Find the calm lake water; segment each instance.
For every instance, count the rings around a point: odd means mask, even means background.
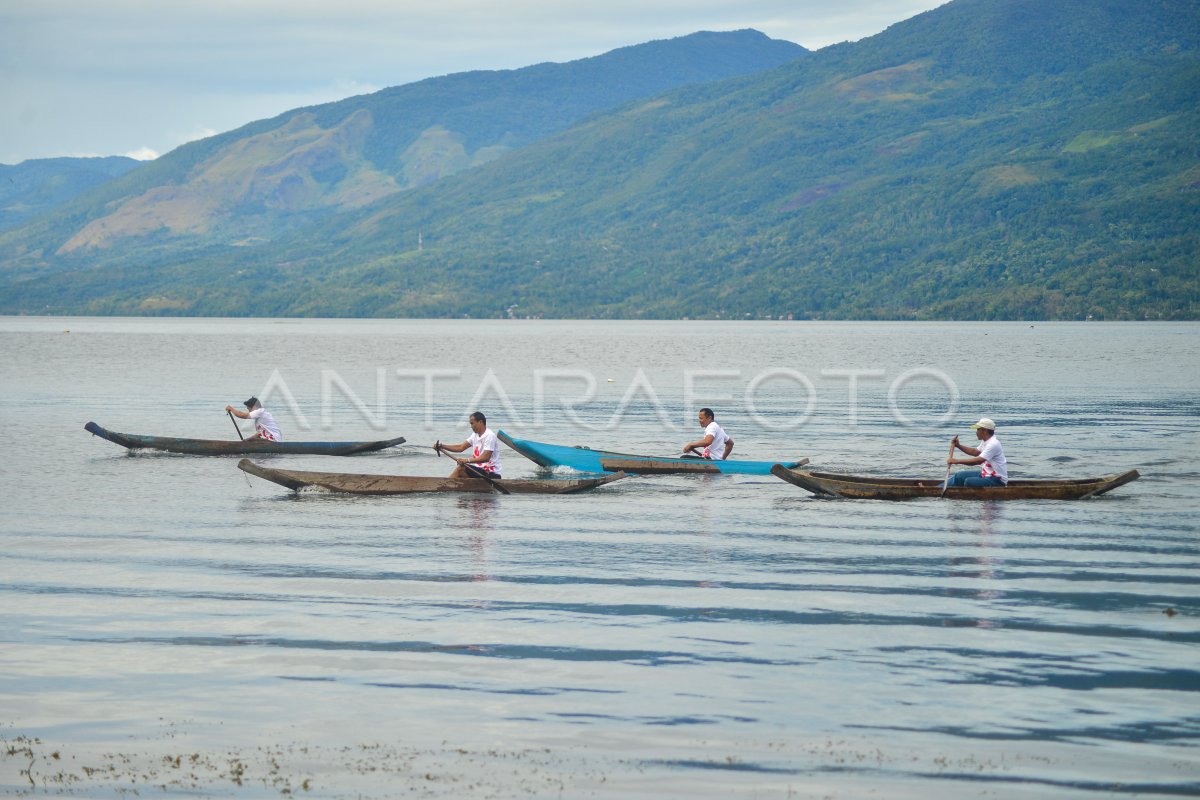
[[[1161,324],[170,320],[0,318],[0,420],[9,436],[0,465],[0,795],[99,797],[776,797],[1003,798],[1200,796],[1200,324]],[[745,459],[806,457],[827,471],[942,478],[948,439],[982,415],[996,418],[1014,477],[1091,476],[1138,468],[1144,477],[1102,498],[1079,502],[823,501],[772,477],[634,477],[579,496],[435,495],[377,498],[291,492],[236,470],[236,459],[134,454],[82,431],[87,420],[121,432],[234,439],[224,407],[260,395],[292,439],[463,440],[472,409],[517,437],[664,455],[699,436],[695,409],[712,405]],[[429,449],[407,447],[356,458],[276,456],[263,461],[298,469],[433,475],[449,470]],[[506,478],[544,474],[505,448]]]

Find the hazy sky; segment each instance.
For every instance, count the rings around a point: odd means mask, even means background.
[[[546,61],[560,62],[599,54],[614,48],[706,30],[753,29],[815,49],[840,41],[857,40],[945,2],[941,0],[525,0],[81,0],[0,0],[0,163],[67,155],[128,155],[150,159],[181,144],[292,109],[440,75],[474,69],[510,69]]]

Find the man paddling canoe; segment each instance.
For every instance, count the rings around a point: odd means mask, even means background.
[[[732,451],[734,444],[734,440],[726,434],[720,425],[716,423],[713,411],[708,407],[700,409],[698,413],[698,420],[700,425],[705,431],[704,437],[699,440],[683,445],[683,454],[711,460],[726,460]]]
[[[982,418],[972,426],[978,439],[982,442],[981,447],[976,448],[961,444],[957,436],[952,438],[952,451],[957,448],[972,458],[958,459],[951,456],[947,460],[947,465],[981,465],[980,470],[959,470],[948,480],[947,487],[960,487],[981,488],[1007,485],[1008,479],[1006,459],[1000,443],[995,434],[996,423],[988,418]]]
[[[261,404],[257,397],[252,396],[243,403],[248,411],[243,411],[227,404],[226,411],[242,419],[250,419],[254,421],[256,432],[251,438],[255,438],[279,442],[283,441],[283,436],[273,416]]]
[[[469,457],[454,459],[458,465],[449,477],[455,478],[476,477],[501,479],[501,467],[497,435],[486,425],[486,416],[477,410],[468,417],[472,432],[467,440],[457,445],[453,445],[437,442],[434,446],[435,450],[441,452],[462,452],[470,448],[473,454]]]

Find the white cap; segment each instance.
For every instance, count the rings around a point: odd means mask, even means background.
[[[981,418],[978,422],[972,425],[972,429],[978,429],[982,428],[994,432],[996,427],[995,422],[989,418]]]

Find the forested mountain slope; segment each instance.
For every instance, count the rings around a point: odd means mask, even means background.
[[[630,103],[431,185],[328,210],[263,242],[174,241],[145,236],[119,258],[99,247],[8,261],[31,271],[5,290],[7,310],[269,315],[665,317],[962,318],[1196,318],[1200,313],[1200,4],[1182,0],[957,0],[863,41],[830,47],[762,73],[672,91]]]

